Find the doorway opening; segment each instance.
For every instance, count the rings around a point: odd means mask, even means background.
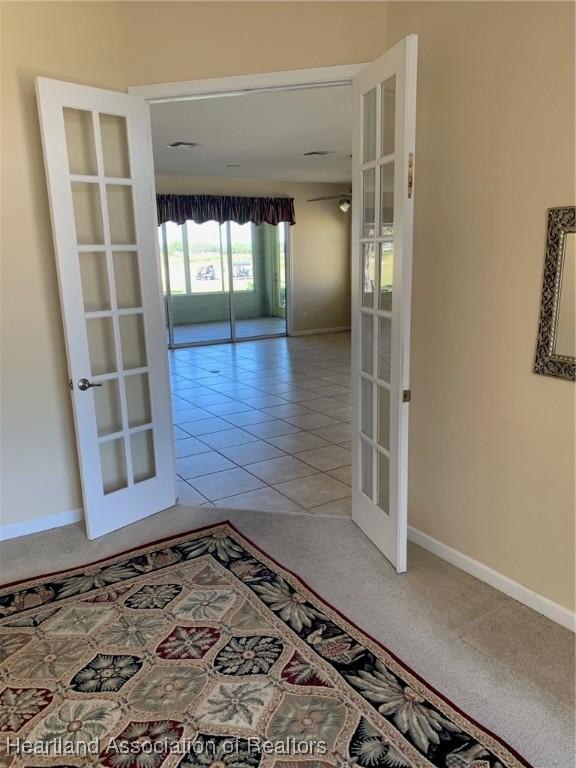
[[[351,515],[351,468],[350,253],[352,118],[352,84],[339,82],[334,85],[155,103],[151,105],[152,138],[159,205],[159,238],[172,395],[178,494],[181,503],[342,516]],[[278,224],[241,221],[243,209],[223,204],[227,197],[250,199],[249,214],[256,219],[265,200],[267,212],[280,197],[291,201],[291,217],[279,206],[276,214],[289,217]],[[240,220],[203,220],[224,210]]]
[[[351,281],[348,299],[352,323],[352,438],[347,448],[351,448],[353,518],[401,573],[406,567],[407,515],[407,437],[409,390],[410,287],[411,277],[417,37],[410,35],[369,65],[356,68],[337,81],[335,68],[250,76],[132,88],[131,92],[163,106],[171,103],[176,111],[195,101],[211,105],[210,126],[230,125],[237,145],[239,136],[253,136],[252,130],[237,130],[247,112],[234,110],[228,122],[214,117],[219,110],[228,108],[226,102],[243,103],[247,100],[229,97],[248,96],[252,107],[264,98],[311,94],[310,109],[318,105],[320,93],[349,88],[353,103],[347,113],[354,116],[355,130],[349,159],[348,187],[354,175],[355,200],[351,225]],[[274,156],[288,150],[290,158],[283,166],[283,172],[298,167],[292,140],[310,139],[310,128],[327,117],[324,111],[301,132],[295,130],[294,121],[310,114],[306,108],[291,109],[284,122],[290,129],[283,142],[277,130],[267,124],[268,115],[278,118],[282,113],[279,107],[255,123],[267,126],[257,145],[261,156],[253,166],[264,170]],[[339,123],[337,118],[329,121],[318,145],[299,152],[299,158],[328,161],[338,155],[324,141]],[[310,204],[339,197],[338,208],[346,212],[352,200],[352,190],[339,189],[338,194],[308,197]],[[195,136],[173,137],[167,147],[185,146],[194,152],[203,145]],[[227,157],[224,166],[245,177],[243,163]],[[272,380],[273,385],[299,387],[295,377],[292,381]],[[210,158],[210,152],[198,157],[199,168]],[[331,278],[330,269],[325,269],[319,284]],[[312,301],[315,308],[322,305],[322,301]],[[299,401],[306,408],[306,397]]]

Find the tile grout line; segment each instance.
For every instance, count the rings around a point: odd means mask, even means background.
[[[342,444],[348,442],[348,440],[337,442],[331,439],[316,435],[309,429],[303,429],[287,420],[302,415],[306,416],[313,413],[324,415],[337,423],[328,426],[347,425],[350,420],[332,416],[329,411],[320,411],[308,408],[302,404],[303,400],[291,400],[284,396],[287,392],[272,392],[253,386],[253,382],[246,383],[241,377],[231,376],[229,370],[225,372],[219,371],[217,375],[225,381],[229,382],[234,387],[227,392],[216,388],[216,384],[208,369],[189,361],[185,366],[198,369],[200,374],[198,378],[192,379],[186,376],[181,376],[173,370],[174,380],[180,384],[184,382],[190,382],[190,389],[210,390],[206,393],[202,392],[199,398],[211,396],[210,392],[224,397],[231,403],[235,402],[244,409],[237,413],[256,411],[260,411],[271,418],[261,422],[253,422],[253,425],[277,422],[283,422],[297,430],[288,434],[301,435],[313,435],[325,443],[317,449],[306,449],[300,453],[310,450],[322,450],[322,448],[339,447],[346,450]],[[333,411],[350,406],[349,399],[341,399],[345,395],[349,397],[350,389],[341,383],[333,382],[328,379],[321,379],[309,371],[310,363],[315,361],[306,360],[301,354],[290,368],[278,365],[274,368],[271,360],[263,360],[261,366],[256,368],[249,364],[250,360],[259,357],[246,355],[246,360],[241,360],[239,364],[228,356],[219,355],[220,359],[214,358],[207,363],[211,365],[219,365],[223,367],[236,365],[238,369],[245,370],[253,374],[257,371],[261,371],[264,376],[266,371],[282,370],[282,377],[276,383],[285,382],[287,391],[300,389],[308,393],[310,399],[330,399],[343,405],[335,405]],[[206,446],[207,450],[190,456],[213,452],[231,463],[235,469],[241,469],[263,484],[262,488],[253,490],[269,489],[279,494],[293,504],[304,510],[305,514],[310,514],[310,508],[303,507],[266,480],[257,476],[249,470],[250,465],[262,462],[272,461],[276,458],[283,458],[290,457],[302,462],[310,467],[312,473],[303,477],[314,477],[320,475],[350,487],[346,484],[326,473],[348,466],[347,464],[324,471],[312,465],[296,453],[289,452],[269,442],[269,437],[262,437],[249,431],[250,424],[239,425],[235,424],[226,417],[234,415],[235,411],[228,414],[217,414],[205,409],[211,406],[203,406],[178,394],[178,390],[174,390],[171,394],[180,401],[206,413],[202,418],[216,418],[230,425],[230,429],[238,429],[254,439],[247,443],[241,443],[237,445],[248,445],[252,442],[260,442],[276,450],[281,452],[282,456],[269,459],[264,459],[242,466],[221,452],[220,448],[212,446],[202,440],[203,435],[192,435],[179,425],[175,425],[184,433]],[[283,405],[291,405],[305,409],[307,413],[289,417],[278,418],[272,414],[267,414],[264,409],[283,406],[259,406],[248,405],[246,401],[252,399],[268,397],[283,401]],[[335,359],[329,361],[333,368],[324,367],[322,372],[330,376],[339,376],[341,382],[342,372],[342,363],[349,361],[342,356],[340,360]],[[252,491],[245,491],[212,501],[203,495],[193,484],[195,478],[181,479],[211,505]],[[320,389],[324,387],[340,387],[348,392],[327,393],[302,386],[302,379],[309,380]],[[253,396],[242,400],[235,396],[235,389],[255,390]],[[226,471],[230,471],[232,467],[227,470],[218,470],[197,477],[204,477]],[[300,381],[292,381],[292,387],[290,383],[293,375],[299,376]],[[344,496],[331,501],[336,502],[349,497]],[[206,379],[210,379],[209,383],[201,383]],[[206,376],[201,375],[202,370],[206,371]],[[235,446],[221,446],[222,449]],[[227,428],[217,431],[226,432]],[[176,363],[182,362],[176,359]],[[182,407],[182,411],[188,410]],[[321,430],[324,427],[316,427]],[[189,458],[185,456],[178,458]],[[289,480],[281,482],[292,482]],[[291,480],[298,480],[298,477]]]

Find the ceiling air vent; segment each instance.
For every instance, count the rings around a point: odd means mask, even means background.
[[[188,148],[193,148],[202,145],[198,142],[178,141],[166,145],[169,148],[177,148],[181,147]]]

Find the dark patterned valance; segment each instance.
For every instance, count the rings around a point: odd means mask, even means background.
[[[212,220],[222,223],[232,221],[241,224],[251,222],[255,224],[266,223],[276,225],[284,221],[293,226],[295,222],[293,197],[248,197],[194,194],[195,195],[157,194],[158,224],[170,221],[180,224],[190,220],[200,224]]]

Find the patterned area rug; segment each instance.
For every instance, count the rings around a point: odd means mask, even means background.
[[[0,589],[0,766],[107,766],[111,768],[322,768],[413,768],[430,765],[445,768],[512,768],[529,765],[506,744],[451,705],[386,650],[339,615],[304,584],[239,534],[230,524],[219,524],[119,555],[95,564]]]

